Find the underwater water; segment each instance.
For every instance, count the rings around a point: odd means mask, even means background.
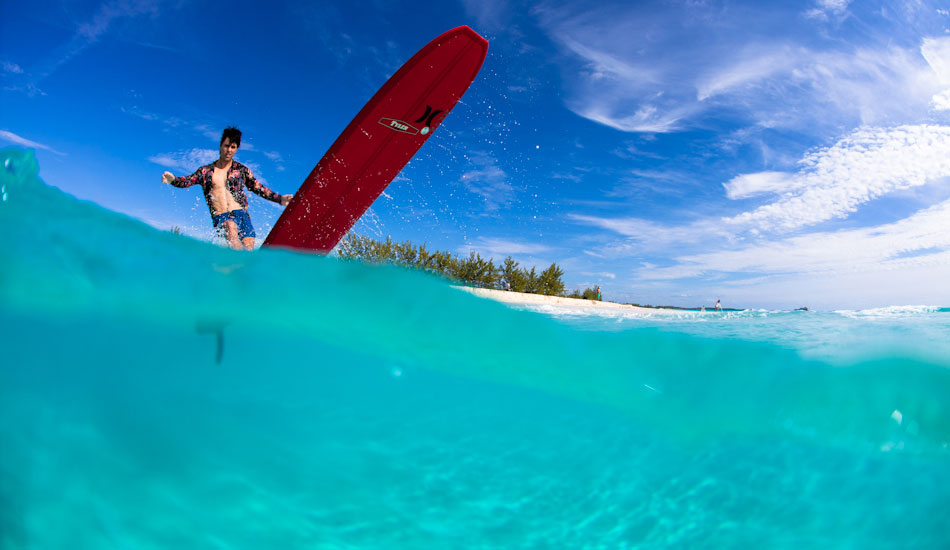
[[[950,540],[950,311],[932,306],[848,312],[745,312],[664,316],[586,316],[570,310],[524,311],[472,296],[426,274],[282,251],[236,252],[166,232],[67,195],[41,181],[31,152],[8,148],[0,152],[0,332],[4,349],[0,369],[0,548],[52,548],[856,548],[947,548]]]

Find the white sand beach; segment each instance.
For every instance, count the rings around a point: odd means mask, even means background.
[[[491,289],[457,286],[456,288],[466,291],[480,297],[486,298],[513,305],[533,307],[552,306],[565,307],[573,309],[580,308],[595,311],[602,311],[625,312],[648,315],[654,315],[667,313],[675,315],[682,314],[680,310],[649,308],[611,302],[523,293]]]

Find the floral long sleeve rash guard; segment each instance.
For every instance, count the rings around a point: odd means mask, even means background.
[[[228,173],[226,182],[228,189],[236,201],[245,209],[248,205],[244,187],[268,200],[279,203],[281,195],[261,184],[246,166],[234,160]],[[192,175],[185,177],[175,177],[171,185],[180,188],[186,188],[197,184],[202,186],[206,202],[213,219],[214,214],[211,197],[212,177],[214,170],[214,162],[199,168]]]

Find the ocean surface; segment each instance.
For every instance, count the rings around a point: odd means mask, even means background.
[[[469,295],[428,274],[280,251],[236,252],[156,228],[65,194],[41,182],[32,153],[17,148],[0,150],[0,487],[0,549],[232,549],[723,548],[949,548],[950,518],[950,310],[931,304],[858,311],[792,312],[770,311],[588,314],[567,308],[518,309]]]

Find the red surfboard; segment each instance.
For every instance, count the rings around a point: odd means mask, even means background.
[[[325,154],[299,189],[264,241],[263,246],[295,249],[327,253],[337,244],[427,140],[472,83],[487,54],[488,42],[468,27],[462,26],[445,32],[420,50],[392,76],[359,112]]]

